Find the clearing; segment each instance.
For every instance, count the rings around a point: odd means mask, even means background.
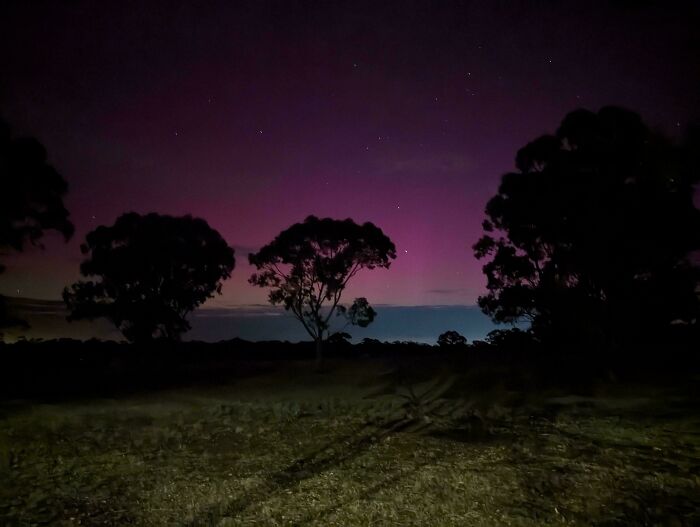
[[[121,397],[51,403],[7,402],[0,406],[0,518],[2,525],[132,525],[155,526],[313,525],[322,526],[383,525],[525,525],[700,525],[700,418],[696,399],[660,388],[602,385],[586,396],[558,392],[529,397],[500,388],[470,393],[468,379],[442,375],[420,382],[401,381],[382,364],[335,361],[325,375],[312,374],[309,362],[291,361],[272,364],[265,372],[233,381],[229,386],[189,388]]]

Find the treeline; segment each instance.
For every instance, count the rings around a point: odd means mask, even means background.
[[[106,318],[132,343],[144,343],[162,339],[176,341],[191,328],[187,317],[211,297],[221,294],[224,281],[230,278],[236,263],[234,248],[203,219],[188,215],[177,217],[156,213],[143,214],[128,212],[119,216],[112,225],[101,225],[88,233],[80,247],[83,257],[79,269],[83,279],[64,288],[63,297],[69,311],[68,320]],[[249,284],[269,289],[269,303],[282,306],[297,318],[315,344],[317,367],[321,367],[323,343],[331,336],[331,321],[340,316],[347,326],[367,327],[377,314],[365,298],[356,298],[349,307],[342,303],[342,296],[352,278],[363,269],[389,268],[396,255],[395,243],[370,221],[359,225],[351,219],[341,220],[308,216],[304,221],[290,226],[257,252],[246,256],[256,272],[249,277]],[[58,231],[68,240],[75,230],[63,201],[68,184],[49,162],[45,148],[34,138],[13,137],[8,126],[0,120],[0,251],[22,252],[27,246],[38,246],[46,231]],[[0,328],[23,323],[8,312],[0,296]]]
[[[566,115],[556,132],[535,139],[516,152],[514,171],[503,175],[497,193],[487,203],[482,237],[473,245],[474,256],[485,261],[486,293],[477,300],[480,308],[498,324],[530,323],[527,337],[547,357],[550,350],[572,358],[606,356],[610,362],[642,353],[654,344],[660,361],[667,353],[668,335],[685,335],[682,340],[695,338],[700,321],[700,213],[693,199],[700,176],[700,127],[691,127],[681,140],[673,140],[646,125],[638,114],[618,107],[605,107],[596,112],[580,109]],[[66,287],[63,295],[72,319],[106,318],[117,327],[128,341],[140,345],[165,340],[176,343],[189,328],[188,316],[208,299],[220,293],[235,267],[235,253],[227,241],[202,218],[126,213],[109,226],[103,225],[88,233],[81,247],[84,258],[79,268],[84,279]],[[380,228],[372,224],[311,216],[291,226],[247,259],[255,269],[248,282],[268,290],[269,303],[282,306],[296,317],[313,341],[317,368],[322,366],[324,342],[335,346],[332,320],[340,318],[348,326],[367,327],[377,315],[366,298],[357,298],[349,305],[343,304],[345,288],[359,271],[390,267],[397,254],[395,244]],[[34,139],[12,138],[8,128],[0,126],[0,249],[20,251],[28,244],[38,244],[45,230],[55,230],[70,238],[74,229],[62,201],[68,185],[48,162],[45,149]],[[442,345],[466,346],[458,334],[445,334]],[[0,325],[18,322],[3,316],[0,302]]]
[[[313,342],[294,343],[278,341],[253,342],[236,339],[215,343],[170,341],[163,339],[143,344],[111,341],[59,339],[47,341],[21,341],[11,344],[0,344],[0,397],[8,399],[104,396],[196,385],[212,386],[234,384],[240,379],[276,371],[287,371],[290,361],[304,363],[315,361],[315,346]],[[677,325],[663,336],[632,352],[612,354],[602,348],[590,349],[584,354],[563,353],[561,349],[541,343],[529,332],[517,330],[496,330],[484,340],[454,345],[433,345],[402,341],[388,342],[366,339],[356,345],[341,339],[331,341],[326,347],[327,367],[343,369],[343,361],[352,361],[362,367],[362,378],[371,380],[384,371],[405,372],[418,378],[426,378],[443,371],[459,375],[469,375],[479,383],[471,388],[483,390],[499,384],[510,390],[539,390],[556,387],[585,391],[594,381],[658,381],[663,378],[688,380],[700,366],[696,345],[700,338],[698,327]]]

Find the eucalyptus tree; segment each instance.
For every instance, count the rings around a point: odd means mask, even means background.
[[[144,215],[129,213],[121,215],[112,226],[101,226],[88,234],[81,249],[86,258],[80,266],[81,274],[91,280],[77,282],[64,290],[63,297],[70,311],[69,319],[91,319],[103,317],[111,321],[130,342],[142,342],[157,338],[178,339],[182,333],[190,329],[187,315],[208,299],[221,292],[223,280],[229,278],[235,265],[234,251],[223,238],[202,219],[189,216],[176,217],[152,213]]]
[[[481,308],[497,322],[531,321],[533,331],[541,336],[557,335],[573,343],[583,336],[613,347],[630,337],[648,335],[678,322],[691,323],[698,320],[698,270],[689,255],[700,248],[700,213],[693,203],[693,189],[700,179],[696,145],[692,148],[692,135],[686,141],[674,142],[646,126],[638,114],[616,107],[603,107],[598,113],[580,109],[567,115],[555,134],[542,136],[517,151],[516,171],[503,175],[497,194],[486,205],[485,235],[474,245],[475,257],[487,259],[483,269],[487,277],[487,293],[478,300]]]
[[[323,341],[329,335],[331,319],[335,315],[344,315],[350,324],[366,327],[374,319],[375,313],[365,298],[356,299],[349,309],[339,303],[350,280],[362,269],[389,268],[392,260],[396,258],[396,250],[393,242],[377,227],[369,222],[359,225],[350,219],[340,220],[310,216],[303,222],[295,224],[283,231],[256,253],[249,255],[249,261],[258,270],[250,278],[250,283],[257,286],[270,288],[269,300],[272,305],[281,305],[299,320],[316,345],[317,368],[321,368]]]
[[[68,189],[68,185],[62,175],[49,163],[46,149],[37,139],[30,137],[14,137],[8,125],[0,119],[0,256],[12,252],[21,252],[28,246],[41,246],[41,240],[47,231],[57,231],[67,240],[73,235],[74,228],[63,200]],[[22,323],[8,314],[5,300],[0,297],[0,328]],[[0,261],[0,274],[6,269]]]

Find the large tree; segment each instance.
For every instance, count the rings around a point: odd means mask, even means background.
[[[567,115],[554,135],[545,135],[524,146],[516,155],[516,171],[504,175],[497,193],[486,205],[485,235],[474,246],[476,258],[488,258],[484,267],[489,292],[478,300],[481,308],[497,322],[531,321],[534,332],[544,336],[565,336],[571,341],[579,337],[607,345],[617,345],[632,335],[644,336],[667,327],[673,322],[693,323],[698,318],[698,271],[689,259],[689,253],[700,248],[700,213],[693,204],[693,189],[700,175],[700,168],[692,159],[698,154],[687,143],[677,144],[648,128],[637,114],[617,107],[605,107],[596,113],[580,109]]]
[[[160,338],[176,339],[190,328],[186,316],[207,299],[221,293],[222,281],[230,277],[235,264],[234,251],[221,236],[203,220],[189,216],[175,217],[153,213],[145,215],[129,213],[119,217],[113,226],[101,226],[88,234],[81,250],[88,257],[80,264],[81,275],[95,279],[78,282],[64,290],[64,299],[71,312],[69,319],[90,319],[105,317],[115,324],[128,340],[137,342]]]
[[[341,297],[348,283],[361,269],[388,268],[396,255],[395,245],[379,228],[369,222],[359,225],[350,219],[340,220],[310,216],[302,223],[297,223],[280,233],[274,240],[254,254],[249,255],[250,262],[258,270],[249,280],[251,284],[270,288],[269,301],[274,305],[280,304],[293,313],[316,343],[317,367],[321,368],[323,340],[328,336],[331,319],[335,313],[346,314],[350,323],[365,326],[373,320],[374,312],[365,299],[357,299],[348,311],[340,305]]]
[[[62,200],[67,190],[67,183],[54,167],[49,164],[46,149],[37,139],[28,137],[13,137],[7,124],[0,120],[0,255],[15,251],[20,253],[29,245],[41,246],[40,241],[47,230],[54,230],[63,235],[66,240],[73,234],[74,228],[68,218],[69,214]],[[0,328],[19,322],[10,318],[5,309],[5,302],[0,298]],[[0,273],[4,272],[5,266],[0,261]]]

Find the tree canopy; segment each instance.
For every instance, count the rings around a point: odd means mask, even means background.
[[[388,268],[396,255],[395,245],[380,229],[371,223],[357,224],[352,219],[340,220],[310,216],[304,222],[295,224],[282,232],[271,242],[254,254],[249,254],[249,261],[258,270],[250,278],[250,284],[270,288],[269,301],[274,305],[282,305],[293,313],[317,344],[318,358],[320,362],[321,344],[329,329],[331,319],[339,305],[343,293],[348,283],[361,269]],[[351,321],[361,326],[369,324],[374,318],[374,312],[365,299],[358,299],[349,310],[340,309]]]
[[[142,341],[157,338],[177,338],[190,328],[186,316],[207,299],[221,293],[222,281],[230,277],[235,264],[234,251],[221,236],[203,220],[189,216],[175,217],[153,213],[145,215],[128,213],[119,217],[113,226],[101,226],[88,234],[81,250],[87,257],[80,266],[81,274],[96,280],[80,281],[64,290],[64,299],[71,312],[69,319],[90,319],[104,317],[112,321],[129,341]]]
[[[456,331],[450,330],[439,335],[437,342],[438,346],[445,348],[452,348],[465,347],[467,344],[467,339],[462,335]]]
[[[53,166],[49,164],[46,149],[37,139],[29,137],[13,138],[9,126],[0,120],[0,250],[10,250],[21,251],[29,244],[37,245],[47,229],[61,233],[67,240],[73,234],[74,228],[69,219],[69,214],[63,202],[68,187],[64,179]],[[0,272],[4,269],[0,262]]]
[[[695,152],[687,142],[677,144],[648,128],[637,114],[617,107],[604,107],[597,113],[580,109],[567,115],[555,134],[542,136],[519,150],[516,157],[517,171],[503,175],[498,192],[486,205],[485,235],[474,245],[475,256],[488,260],[484,267],[489,292],[478,300],[481,308],[497,322],[531,321],[534,332],[541,334],[593,335],[608,344],[624,334],[643,334],[678,322],[691,323],[698,318],[698,271],[687,256],[700,248],[700,213],[693,204],[693,188],[700,176]]]
[[[74,226],[69,220],[69,214],[63,202],[68,186],[64,179],[53,166],[49,164],[46,149],[37,139],[29,137],[13,137],[8,125],[0,119],[0,256],[10,251],[23,251],[27,245],[40,245],[40,241],[47,230],[54,230],[63,235],[66,240],[70,238],[74,231]],[[0,296],[0,328],[25,324],[9,314],[4,300]],[[0,274],[6,269],[0,260]]]

